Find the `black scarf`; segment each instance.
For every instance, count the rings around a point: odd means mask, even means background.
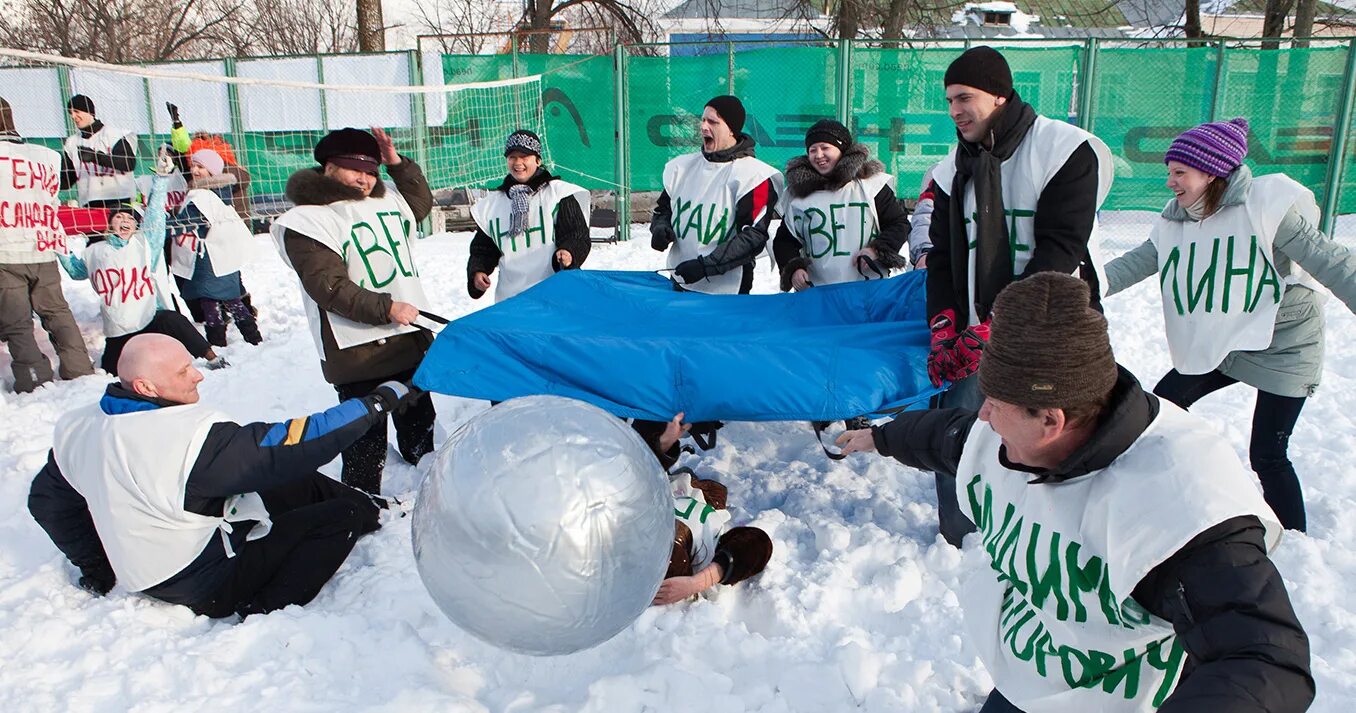
[[[1036,120],[1034,109],[1020,99],[1015,90],[990,129],[993,145],[992,149],[985,149],[981,143],[973,143],[959,137],[955,175],[950,189],[949,224],[952,243],[952,278],[957,294],[966,298],[957,300],[956,321],[958,326],[969,324],[971,306],[968,297],[968,264],[970,257],[968,234],[965,228],[965,184],[973,178],[976,202],[975,295],[976,319],[987,319],[998,292],[1012,281],[1013,265],[1002,195],[1001,164],[1013,155]]]

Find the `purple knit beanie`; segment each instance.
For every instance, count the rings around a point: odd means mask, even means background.
[[[1179,135],[1172,143],[1165,155],[1164,162],[1176,161],[1217,177],[1226,177],[1242,163],[1247,154],[1248,121],[1240,116],[1227,122],[1211,122],[1202,124]]]

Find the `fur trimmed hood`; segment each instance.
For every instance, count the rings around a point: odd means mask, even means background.
[[[378,178],[369,196],[363,196],[360,191],[325,175],[322,167],[309,167],[297,171],[288,179],[285,189],[285,196],[296,205],[326,205],[336,202],[348,200],[360,200],[366,197],[379,198],[383,197],[387,190],[385,184]]]
[[[828,176],[821,176],[811,164],[808,156],[802,155],[794,157],[787,163],[785,174],[788,192],[794,197],[804,197],[820,190],[838,190],[852,180],[868,178],[883,172],[885,168],[881,161],[871,158],[869,148],[861,143],[854,142],[842,155],[839,161]]]

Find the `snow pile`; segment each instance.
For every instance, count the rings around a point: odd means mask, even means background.
[[[985,16],[991,13],[1008,16],[1008,25],[1018,33],[1023,34],[1027,33],[1032,26],[1039,26],[1041,19],[1040,15],[1032,15],[1022,12],[1014,3],[1001,0],[992,0],[988,2],[976,3],[966,3],[959,9],[953,12],[952,23],[956,25],[964,25],[968,24],[982,26],[986,25]]]
[[[73,571],[25,511],[29,481],[45,461],[54,422],[62,412],[97,400],[108,378],[96,376],[47,386],[30,395],[7,394],[0,428],[0,708],[11,711],[226,710],[311,711],[631,711],[638,710],[783,711],[974,711],[991,683],[960,635],[960,613],[954,594],[963,555],[938,540],[932,477],[871,455],[828,462],[805,423],[728,424],[716,449],[686,461],[703,477],[717,477],[729,486],[731,505],[746,510],[774,539],[773,559],[762,576],[693,603],[650,609],[617,637],[597,648],[562,658],[531,659],[491,648],[451,625],[425,591],[412,564],[410,518],[387,512],[382,530],[364,539],[314,603],[235,623],[207,619],[118,589],[98,599],[73,586]],[[1356,479],[1350,448],[1356,433],[1356,318],[1331,299],[1328,304],[1328,362],[1323,387],[1307,405],[1292,441],[1292,456],[1306,488],[1311,536],[1288,534],[1275,557],[1312,642],[1318,713],[1344,711],[1356,696],[1356,601],[1346,592],[1356,579]],[[295,280],[263,237],[244,278],[260,309],[265,343],[256,348],[234,342],[224,352],[233,367],[205,374],[203,399],[240,420],[278,420],[324,409],[336,396],[321,377]],[[1116,354],[1150,386],[1169,368],[1155,283],[1148,281],[1106,303]],[[421,240],[416,248],[432,312],[456,318],[486,304],[465,297],[466,233]],[[1195,408],[1221,429],[1245,458],[1254,392],[1238,385],[1207,398]],[[658,269],[663,259],[642,240],[595,247],[588,268]],[[86,284],[67,283],[66,292],[96,358],[102,346],[95,296]],[[1147,236],[1145,213],[1107,216],[1109,243],[1118,252]],[[438,442],[488,404],[438,396]],[[391,455],[385,491],[409,502],[423,474]],[[775,292],[776,276],[765,259],[758,264],[755,292]],[[0,350],[0,373],[8,377],[8,355]],[[1356,223],[1345,223],[1339,235],[1356,236]]]

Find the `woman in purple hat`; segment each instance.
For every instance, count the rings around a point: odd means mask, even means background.
[[[1323,321],[1319,283],[1330,290],[1350,309],[1356,310],[1356,255],[1315,229],[1320,215],[1312,191],[1282,173],[1254,177],[1246,164],[1248,122],[1240,118],[1203,124],[1176,137],[1166,154],[1167,186],[1174,194],[1143,244],[1107,264],[1108,296],[1149,277],[1159,275],[1167,341],[1174,368],[1156,385],[1153,393],[1186,409],[1208,394],[1241,381],[1258,389],[1249,449],[1252,468],[1258,474],[1266,500],[1286,528],[1304,532],[1306,520],[1300,484],[1288,455],[1288,441],[1307,397],[1315,391],[1322,373]]]

